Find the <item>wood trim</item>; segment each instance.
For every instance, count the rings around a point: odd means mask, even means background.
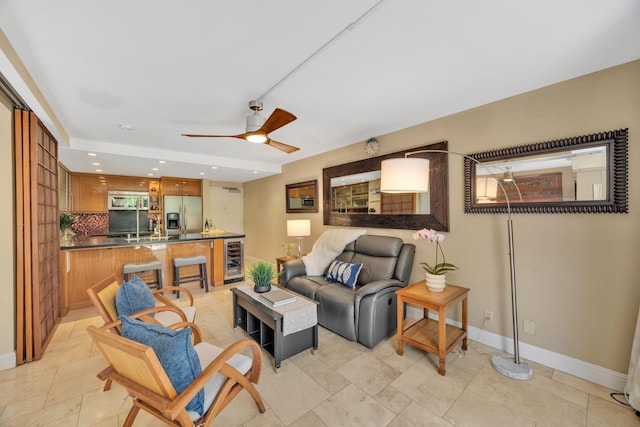
[[[24,256],[24,216],[23,172],[24,168],[23,164],[22,139],[22,110],[18,109],[14,109],[14,138],[15,166],[16,206],[15,210],[16,220],[16,322],[16,363],[21,364],[25,359],[25,324],[26,322],[24,309],[26,295],[25,297]]]

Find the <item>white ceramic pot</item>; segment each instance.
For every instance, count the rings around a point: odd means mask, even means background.
[[[445,288],[446,278],[446,274],[436,275],[431,274],[426,272],[426,285],[429,290],[433,292],[443,292]]]

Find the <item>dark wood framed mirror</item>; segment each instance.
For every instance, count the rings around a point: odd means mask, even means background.
[[[286,193],[286,213],[318,213],[318,191],[317,180],[309,181],[291,184],[287,184],[285,189]]]
[[[437,143],[353,162],[323,169],[323,216],[324,224],[338,226],[401,229],[413,229],[430,228],[440,231],[449,231],[448,153],[419,153],[411,156],[430,159],[429,171],[430,192],[419,194],[415,193],[389,194],[380,192],[380,179],[381,161],[388,159],[402,157],[406,154],[421,150],[448,150],[447,141]]]
[[[593,134],[469,154],[474,161],[468,158],[464,158],[465,213],[504,213],[508,212],[507,199],[512,213],[626,213],[628,209],[628,129],[622,129]]]

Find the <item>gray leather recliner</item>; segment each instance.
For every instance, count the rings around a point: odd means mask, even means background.
[[[363,264],[354,290],[336,282],[330,282],[325,279],[326,273],[322,276],[306,276],[305,265],[301,259],[284,263],[280,283],[289,289],[319,302],[318,311],[318,321],[320,325],[350,340],[359,342],[371,348],[393,333],[397,326],[397,306],[395,290],[407,286],[412,270],[416,245],[405,243],[400,238],[385,236],[363,235],[348,245],[336,259],[345,262]]]

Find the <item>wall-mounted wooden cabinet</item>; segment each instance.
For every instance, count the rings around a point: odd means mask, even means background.
[[[150,198],[150,205],[156,209],[150,209],[151,212],[160,213],[162,209],[162,196],[169,195],[202,196],[202,180],[186,178],[163,178],[151,181],[147,178],[128,176],[106,175],[75,173],[69,173],[68,210],[74,212],[96,213],[108,211],[107,198],[108,191],[126,191],[149,192]],[[66,197],[61,193],[60,198]],[[59,187],[63,192],[63,186]]]
[[[85,212],[90,213],[107,212],[107,199],[108,185],[106,177],[102,175],[88,174],[71,174],[70,179],[70,210],[74,212]]]
[[[170,195],[198,196],[202,196],[202,180],[197,179],[166,177],[161,178],[161,196]]]
[[[68,171],[64,167],[59,164],[58,167],[58,207],[61,212],[68,212],[70,209],[70,175]]]
[[[105,177],[107,177],[108,187],[108,191],[127,191],[148,192],[148,179],[139,177],[125,176],[119,176],[109,175]]]

